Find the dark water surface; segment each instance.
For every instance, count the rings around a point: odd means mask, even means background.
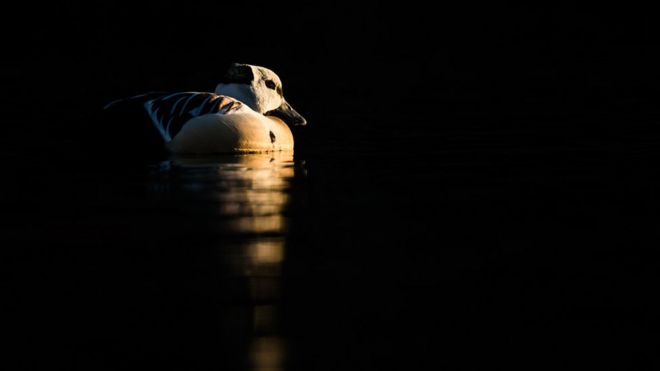
[[[656,361],[649,323],[656,317],[657,261],[652,253],[657,248],[660,157],[652,138],[637,138],[634,145],[583,139],[563,146],[474,130],[445,132],[440,146],[399,152],[355,146],[350,149],[330,146],[313,151],[204,158],[162,158],[103,164],[85,156],[21,156],[11,153],[3,193],[3,258],[9,268],[3,306],[8,312],[13,346],[8,349],[29,352],[17,358],[17,369],[162,369],[291,370],[472,369],[476,367],[602,366],[628,368]]]

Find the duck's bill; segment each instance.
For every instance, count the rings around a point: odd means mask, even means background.
[[[307,124],[306,119],[301,116],[297,111],[292,108],[288,102],[284,101],[281,106],[274,110],[270,111],[265,114],[269,115],[274,116],[280,119],[290,126],[303,126]]]

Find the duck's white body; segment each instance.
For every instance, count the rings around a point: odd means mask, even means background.
[[[233,64],[214,93],[203,92],[159,93],[152,93],[130,98],[143,100],[145,108],[170,151],[179,154],[245,153],[254,152],[289,151],[294,147],[293,135],[288,125],[305,125],[306,121],[285,100],[282,93],[282,85],[278,76],[267,68],[243,64]]]
[[[288,151],[293,150],[294,144],[292,132],[284,122],[276,117],[263,115],[253,111],[248,107],[244,107],[242,112],[226,114],[217,113],[199,116],[187,121],[176,136],[165,145],[174,153],[183,154],[234,153],[244,153],[278,151]]]

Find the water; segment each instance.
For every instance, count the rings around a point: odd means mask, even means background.
[[[5,223],[1,226],[10,281],[6,304],[16,349],[33,351],[41,356],[18,357],[21,368],[105,369],[356,370],[481,367],[485,365],[520,366],[563,365],[575,358],[583,366],[599,361],[621,366],[648,360],[653,346],[638,339],[651,333],[645,324],[656,314],[651,304],[656,272],[652,251],[658,236],[655,226],[657,159],[653,152],[616,152],[595,146],[562,148],[515,145],[491,134],[464,133],[439,149],[396,153],[363,148],[358,151],[327,148],[314,152],[192,158],[169,157],[94,167],[95,160],[24,158],[10,169],[3,200]],[[630,361],[628,344],[640,358]]]
[[[214,283],[220,285],[219,278],[233,285],[229,289],[233,296],[218,291],[230,314],[216,323],[222,329],[229,329],[226,341],[241,339],[245,342],[232,362],[251,370],[284,370],[286,356],[286,340],[280,330],[281,277],[285,255],[285,243],[289,226],[289,218],[286,212],[289,206],[291,186],[297,166],[293,160],[293,153],[282,153],[233,156],[220,156],[216,158],[177,158],[160,164],[155,181],[150,184],[150,192],[158,201],[173,202],[178,212],[199,222],[212,224],[207,227],[211,235],[204,237],[196,234],[199,228],[191,227],[189,239],[193,241],[207,240],[203,247],[210,250],[212,261],[211,265],[219,276]]]

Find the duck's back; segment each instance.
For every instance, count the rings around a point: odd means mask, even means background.
[[[206,92],[182,92],[178,93],[165,94],[149,99],[144,102],[144,106],[156,128],[166,142],[170,141],[180,132],[184,125],[192,119],[203,115],[220,113],[227,114],[243,110],[250,107],[245,106],[240,102],[230,97]]]
[[[144,105],[155,126],[163,138],[168,148],[175,153],[193,153],[198,154],[232,152],[258,152],[288,150],[293,149],[293,137],[289,128],[280,119],[264,116],[255,112],[246,105],[230,97],[204,92],[185,92],[164,95],[146,101]]]

